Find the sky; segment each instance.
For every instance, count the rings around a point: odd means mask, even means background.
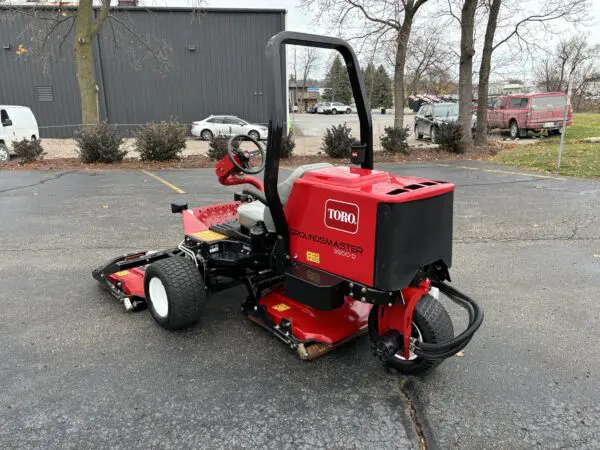
[[[313,26],[313,17],[305,15],[298,7],[299,0],[254,0],[251,4],[251,8],[262,8],[287,9],[287,30],[293,31],[314,32],[325,32],[328,30]],[[593,25],[589,30],[593,40],[600,45],[600,0],[592,0],[592,15],[594,16]],[[208,0],[208,7],[241,8],[248,8],[249,4],[247,0]]]

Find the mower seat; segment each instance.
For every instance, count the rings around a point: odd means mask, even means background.
[[[239,224],[249,230],[260,221],[264,222],[269,232],[275,232],[275,227],[269,210],[265,205],[258,201],[254,201],[239,206],[237,211]],[[333,166],[328,163],[315,163],[300,166],[295,169],[284,182],[279,183],[278,191],[282,204],[284,208],[295,181],[303,176],[306,172]]]

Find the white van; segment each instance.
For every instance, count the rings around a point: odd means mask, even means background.
[[[30,108],[22,106],[0,105],[0,163],[8,161],[13,150],[12,145],[13,141],[19,141],[23,139],[33,140],[39,138],[39,131],[36,119]]]

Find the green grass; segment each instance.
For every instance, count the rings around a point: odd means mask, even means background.
[[[583,139],[590,137],[600,137],[600,114],[575,114],[574,119],[574,125],[568,129],[565,138],[565,143],[560,170],[556,166],[560,143],[560,135],[549,138],[542,138],[540,143],[529,145],[519,145],[514,148],[502,150],[495,158],[496,162],[507,165],[570,176],[594,178],[600,178],[600,143],[584,143]]]

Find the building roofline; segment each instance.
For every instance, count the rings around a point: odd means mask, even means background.
[[[268,13],[287,14],[287,9],[253,8],[242,8],[202,7],[196,8],[192,7],[146,6],[111,6],[110,10],[153,12],[165,11],[174,12],[196,12],[219,13],[230,13],[234,14],[245,13]],[[0,3],[0,10],[7,9],[30,9],[45,10],[66,9],[76,9],[77,5],[49,5],[31,4],[15,5]],[[94,9],[99,9],[99,6],[94,6]]]

